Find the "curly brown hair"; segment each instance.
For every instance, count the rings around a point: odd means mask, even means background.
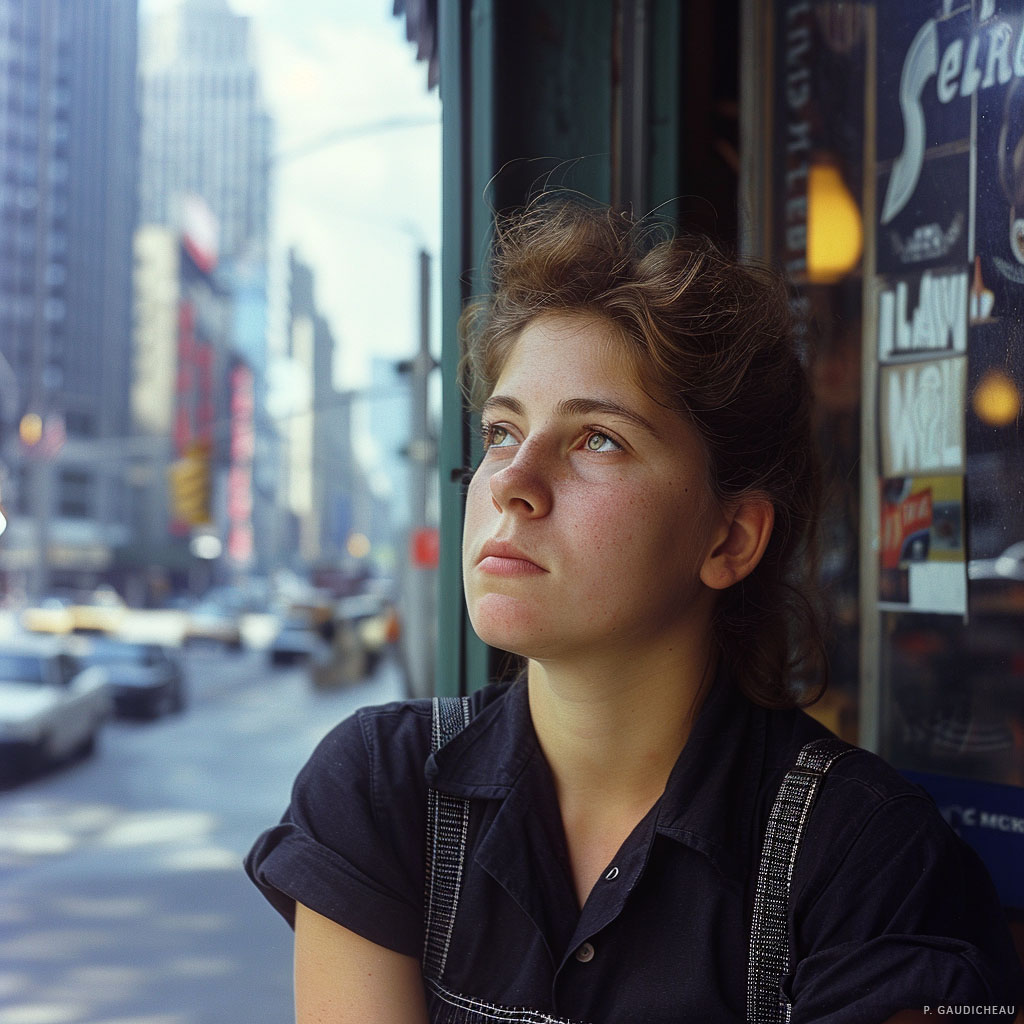
[[[826,687],[823,605],[817,583],[821,479],[813,438],[810,384],[795,342],[786,283],[769,269],[732,260],[707,238],[680,233],[665,224],[571,198],[542,196],[517,212],[497,218],[492,248],[492,293],[468,304],[460,320],[461,382],[472,407],[478,409],[491,394],[504,364],[524,327],[540,315],[571,310],[599,316],[617,328],[638,383],[651,397],[693,424],[704,442],[712,491],[725,505],[751,493],[766,496],[773,502],[775,524],[766,552],[752,575],[720,594],[713,623],[720,656],[735,681],[752,700],[769,708],[811,703]]]

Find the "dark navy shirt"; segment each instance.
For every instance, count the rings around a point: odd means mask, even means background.
[[[801,711],[768,711],[721,683],[706,700],[661,799],[625,842],[579,910],[551,774],[533,730],[524,683],[490,687],[474,695],[472,723],[436,755],[430,755],[430,702],[410,701],[361,710],[326,736],[298,777],[283,822],[262,835],[245,861],[248,872],[273,905],[291,922],[296,900],[380,945],[419,958],[422,952],[427,784],[472,802],[468,851],[457,918],[444,981],[447,988],[494,1003],[533,1009],[593,1024],[737,1021],[744,1019],[749,923],[758,859],[767,816],[779,784],[803,744],[828,732]],[[823,784],[796,866],[789,910],[794,969],[785,982],[795,1022],[870,1024],[903,1009],[938,1005],[1007,1006],[1022,997],[1021,973],[991,882],[978,859],[947,826],[928,797],[871,753],[859,751],[838,761]]]

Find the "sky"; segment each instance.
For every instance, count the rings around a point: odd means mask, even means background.
[[[393,17],[391,0],[227,0],[235,13],[252,16],[265,94],[275,125],[275,172],[273,186],[273,272],[270,344],[272,353],[282,347],[284,263],[289,246],[315,271],[317,303],[329,322],[338,344],[334,383],[345,389],[367,385],[372,355],[401,359],[413,353],[419,340],[418,251],[424,247],[431,255],[434,276],[432,310],[434,353],[439,353],[437,283],[440,247],[440,105],[437,89],[427,92],[427,64],[415,60],[415,45],[405,40],[405,19]],[[364,130],[345,140],[316,145],[333,135],[397,120],[429,122],[390,131]],[[177,0],[141,0],[142,15],[176,5]]]

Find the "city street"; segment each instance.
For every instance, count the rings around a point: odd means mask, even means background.
[[[287,801],[292,778],[321,736],[359,706],[402,696],[398,668],[386,661],[374,678],[350,689],[315,693],[302,669],[271,669],[258,651],[232,655],[208,648],[185,655],[191,699],[186,713],[148,723],[110,722],[94,758],[0,793],[0,1024],[245,1024],[291,1020],[291,932],[245,877],[239,862],[258,832],[277,820]]]

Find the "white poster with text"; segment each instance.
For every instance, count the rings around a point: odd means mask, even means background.
[[[885,366],[880,369],[880,419],[882,472],[886,478],[933,473],[963,473],[965,457],[965,417],[966,357],[955,357],[922,362]]]

